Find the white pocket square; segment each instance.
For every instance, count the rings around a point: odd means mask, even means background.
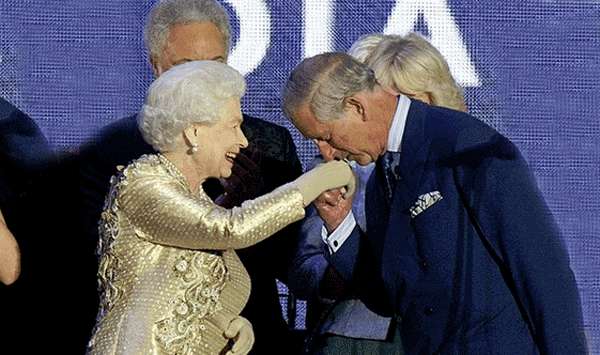
[[[419,196],[417,200],[413,206],[409,210],[412,218],[414,218],[421,213],[439,201],[443,199],[443,197],[439,191],[433,191]]]

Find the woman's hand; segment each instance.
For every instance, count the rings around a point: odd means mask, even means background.
[[[20,274],[20,253],[18,244],[7,226],[1,211],[0,212],[0,282],[6,285],[9,285],[15,282],[18,278]]]
[[[229,355],[244,355],[249,353],[255,341],[252,325],[247,319],[238,315],[235,315],[223,309],[215,314],[212,318],[213,321],[219,329],[223,330],[223,336],[233,342],[233,345],[227,346],[231,348],[224,354]]]
[[[313,169],[305,173],[296,179],[294,183],[300,191],[304,199],[305,206],[311,203],[318,196],[325,191],[336,188],[342,188],[345,198],[352,196],[356,187],[356,179],[348,163],[344,161],[330,161],[330,162],[319,164]]]
[[[224,334],[226,338],[232,339],[234,343],[231,349],[225,355],[244,355],[249,353],[253,345],[255,340],[252,325],[245,317],[238,316],[231,321]]]

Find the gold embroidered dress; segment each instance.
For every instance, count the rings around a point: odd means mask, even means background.
[[[303,199],[299,191],[291,185],[285,185],[266,195],[244,203],[241,207],[228,210],[216,205],[200,187],[198,193],[192,193],[185,179],[167,158],[159,154],[142,156],[113,178],[100,225],[101,238],[98,249],[99,255],[100,308],[94,333],[88,347],[89,354],[219,354],[228,342],[217,325],[216,318],[224,314],[238,316],[247,301],[250,290],[250,279],[234,250],[252,245],[275,233],[287,225],[304,217]]]

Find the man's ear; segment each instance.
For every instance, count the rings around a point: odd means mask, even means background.
[[[363,120],[365,120],[365,109],[363,104],[360,99],[357,98],[353,96],[351,96],[345,99],[345,109],[358,114],[362,117]]]

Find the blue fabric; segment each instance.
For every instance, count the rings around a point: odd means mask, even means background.
[[[585,354],[586,350],[579,297],[567,254],[555,223],[522,156],[513,144],[495,131],[469,115],[439,108],[434,108],[412,101],[402,145],[401,173],[389,211],[379,201],[377,173],[372,177],[367,195],[367,221],[369,233],[361,246],[361,253],[366,250],[371,255],[360,260],[355,273],[366,303],[383,314],[399,314],[403,318],[402,337],[408,354],[434,353],[455,354],[509,353],[516,354]],[[466,191],[484,232],[509,270],[517,291],[512,294],[494,262],[478,237],[460,199],[457,184]],[[408,210],[420,195],[439,190],[444,198],[411,220]],[[519,300],[533,324],[535,339],[531,335],[514,299]],[[390,217],[386,220],[380,217],[382,213]]]
[[[34,173],[47,167],[49,162],[53,161],[53,154],[47,141],[35,122],[30,117],[2,98],[0,98],[0,158],[4,165],[3,170],[16,170],[22,172]]]
[[[233,48],[240,43],[240,29],[252,33],[262,32],[265,27],[248,25],[247,19],[257,18],[255,8],[264,5],[270,16],[269,48],[260,64],[247,75],[248,89],[244,99],[244,112],[287,126],[295,140],[300,158],[306,166],[315,154],[314,144],[302,137],[282,115],[280,91],[291,70],[304,56],[306,25],[304,8],[329,3],[332,14],[330,22],[323,15],[312,30],[322,30],[321,43],[330,43],[331,50],[346,51],[360,35],[387,30],[394,7],[406,5],[416,10],[414,24],[406,11],[406,30],[414,29],[428,36],[437,30],[450,50],[442,53],[458,63],[451,69],[459,81],[468,61],[456,60],[455,53],[465,48],[480,84],[465,86],[466,101],[470,112],[511,139],[525,156],[564,235],[581,293],[586,327],[593,353],[600,353],[600,217],[600,183],[600,121],[597,114],[600,103],[599,36],[600,2],[576,0],[484,1],[476,0],[428,1],[404,0],[384,0],[220,1],[232,15]],[[138,111],[152,77],[142,38],[145,17],[157,0],[63,0],[59,1],[3,0],[0,4],[0,94],[33,118],[54,148],[76,150],[83,141],[99,135],[101,127]],[[456,43],[439,27],[424,12],[438,14],[446,9],[459,33],[460,41]],[[230,4],[250,9],[245,16]]]
[[[358,236],[350,237],[335,255],[331,256],[321,237],[323,221],[311,206],[302,225],[294,258],[290,269],[289,282],[290,290],[298,297],[323,305],[330,304],[333,300],[324,299],[320,291],[320,285],[323,281],[326,268],[331,264],[330,259],[336,258],[348,263],[341,273],[347,279],[351,278],[358,251]],[[318,333],[325,333],[334,334],[350,338],[384,340],[387,336],[390,324],[390,318],[382,317],[369,310],[355,295],[350,294],[337,302],[334,307],[318,326]],[[365,167],[357,166],[353,168],[358,177],[358,186],[353,201],[352,210],[358,226],[364,228],[366,223],[364,207],[365,185],[374,167],[374,163]],[[359,233],[356,229],[353,233]]]
[[[323,299],[320,290],[320,285],[323,279],[325,270],[330,264],[327,248],[321,238],[321,229],[323,222],[312,208],[310,214],[303,222],[300,234],[298,247],[291,266],[288,281],[289,288],[297,297],[326,305],[334,300]],[[319,334],[330,333],[354,338],[373,339],[381,340],[386,338],[391,319],[382,317],[369,310],[355,295],[350,294],[334,306],[323,320],[316,331]],[[357,246],[353,246],[344,244],[340,250],[345,249],[355,256],[346,255],[345,259],[350,263],[354,262],[356,256]],[[349,265],[344,268],[351,274],[353,265]],[[353,243],[354,237],[348,240]]]
[[[320,285],[323,280],[326,268],[331,264],[329,253],[325,244],[321,238],[322,219],[317,215],[315,209],[311,208],[302,224],[297,249],[290,270],[290,274],[288,278],[288,285],[290,289],[297,297],[327,305],[335,301],[324,299],[320,291]],[[350,294],[344,299],[338,302],[319,326],[318,333],[330,333],[354,338],[373,339],[385,339],[390,325],[390,319],[378,315],[371,311],[360,301],[355,296]],[[350,237],[347,241],[338,251],[339,255],[334,257],[346,264],[341,273],[347,279],[351,278],[358,252],[357,237]],[[338,263],[338,268],[343,269]]]
[[[360,236],[361,233],[358,227],[353,229],[352,233],[338,251],[332,254],[327,253],[327,258],[331,264],[335,265],[337,270],[344,280],[352,281],[356,261],[358,256]]]
[[[31,197],[36,191],[33,185],[39,181],[55,162],[55,158],[46,139],[34,121],[26,114],[4,99],[0,97],[0,209],[11,231],[23,240],[25,236],[15,232],[22,227],[26,227],[30,222],[26,216],[34,209],[27,204],[38,203],[40,201],[30,201]]]

